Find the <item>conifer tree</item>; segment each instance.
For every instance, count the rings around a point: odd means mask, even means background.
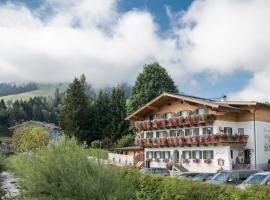
[[[85,93],[85,85],[86,85],[84,76],[83,76],[79,79],[75,78],[73,82],[73,83],[70,84],[68,89],[67,89],[65,98],[63,108],[60,114],[60,124],[65,134],[70,137],[74,136],[81,142],[85,141],[87,138],[87,134],[89,133],[88,118],[89,115],[88,108],[89,103],[88,98]]]

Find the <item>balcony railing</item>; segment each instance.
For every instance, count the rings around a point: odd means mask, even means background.
[[[182,146],[180,147],[189,146],[204,146],[215,145],[215,146],[219,144],[223,145],[238,144],[246,144],[248,140],[248,135],[235,135],[215,134],[212,134],[208,135],[193,136],[179,137],[175,137],[155,138],[137,138],[135,141],[136,144],[143,147],[161,147]]]
[[[138,131],[153,130],[179,127],[192,126],[198,125],[201,124],[212,124],[215,119],[215,116],[206,114],[207,115],[192,115],[185,117],[176,117],[168,119],[158,119],[151,121],[152,120],[137,121],[135,124],[136,127]]]

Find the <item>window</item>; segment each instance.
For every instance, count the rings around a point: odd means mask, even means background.
[[[240,135],[244,135],[244,128],[238,128],[238,134]]]
[[[182,153],[183,155],[183,159],[191,159],[191,151],[184,151]]]
[[[190,115],[190,111],[188,110],[182,110],[184,111],[179,111],[178,114],[178,116],[186,117]]]
[[[213,150],[204,150],[203,153],[203,159],[213,159],[214,158],[213,153],[214,155]]]
[[[191,133],[190,129],[185,129],[185,136],[190,136],[191,134]]]
[[[194,136],[198,136],[200,133],[200,128],[194,128],[193,130],[193,134]]]
[[[202,151],[198,150],[194,150],[196,151],[192,151],[192,159],[202,159]]]
[[[230,152],[231,156],[231,159],[233,159],[233,150],[231,148]]]
[[[148,159],[152,159],[153,157],[153,152],[149,151],[147,152],[146,153],[146,158]]]
[[[157,119],[158,117],[158,115],[156,114],[151,115],[149,116],[149,120],[152,120],[150,121]]]
[[[154,154],[154,158],[160,159],[161,157],[161,152],[159,151],[155,151]]]
[[[166,131],[162,131],[162,137],[168,137],[168,132]]]
[[[203,135],[212,134],[213,134],[213,127],[204,127],[203,130]]]
[[[232,128],[230,127],[224,127],[224,133],[226,134],[230,134],[231,136],[232,132]]]
[[[153,138],[153,134],[154,136],[153,132],[146,132],[146,138]]]
[[[156,138],[159,138],[160,136],[160,132],[158,131],[156,131]]]
[[[200,115],[208,114],[208,109],[204,108],[199,108],[195,110],[195,114]]]
[[[170,130],[170,137],[176,137],[177,131],[175,130]]]
[[[166,114],[164,115],[166,119],[169,119],[173,117],[173,113],[169,112],[168,113],[164,113]]]
[[[165,151],[165,159],[170,159],[170,151]]]
[[[184,135],[184,130],[183,129],[179,129],[178,132],[178,136],[179,136],[183,137]]]

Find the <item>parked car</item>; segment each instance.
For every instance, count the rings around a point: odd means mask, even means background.
[[[257,170],[225,170],[218,173],[214,176],[213,176],[211,180],[208,181],[211,183],[219,184],[223,183],[226,184],[230,184],[237,185],[241,183],[249,177],[249,176],[258,172]]]
[[[165,176],[169,176],[170,174],[169,170],[165,168],[144,168],[139,171],[142,173],[144,173],[157,174]]]
[[[256,184],[261,185],[270,185],[270,172],[260,172],[262,173],[257,173],[250,176],[244,181],[239,185],[236,187],[243,189],[247,187],[248,186]]]
[[[193,180],[202,181],[206,181],[211,179],[215,174],[216,173],[203,173],[201,174],[200,174],[194,177]]]
[[[190,180],[199,175],[201,173],[190,172],[187,172],[183,173],[180,175],[176,177],[179,179],[190,179]]]

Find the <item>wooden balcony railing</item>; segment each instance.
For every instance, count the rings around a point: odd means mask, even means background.
[[[238,144],[246,144],[248,140],[248,135],[233,135],[215,134],[212,134],[208,135],[181,137],[176,137],[156,138],[137,138],[135,141],[136,144],[143,147],[165,147],[180,146],[184,147],[185,146],[204,146],[215,145],[215,146],[219,144],[223,145]]]
[[[152,120],[137,121],[135,124],[136,127],[138,131],[153,130],[171,128],[180,127],[191,126],[195,126],[201,124],[212,124],[215,119],[215,117],[214,115],[210,115],[206,114],[208,115],[192,115],[185,117],[176,117],[168,119],[158,119],[151,121]]]

